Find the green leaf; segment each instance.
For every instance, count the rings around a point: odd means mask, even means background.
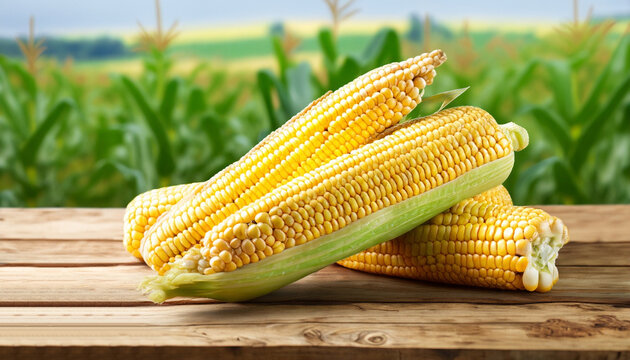
[[[428,111],[427,107],[431,108],[439,104],[438,109],[424,116],[436,113],[440,111],[470,88],[470,85],[468,87],[457,89],[447,91],[430,96],[423,99],[421,103],[416,106],[407,116],[405,121],[417,118],[421,116],[422,110],[426,110]]]
[[[335,64],[338,54],[335,43],[335,40],[331,30],[326,28],[319,31],[318,36],[319,44],[326,60],[332,64]]]
[[[566,159],[559,158],[554,156],[543,160],[526,169],[519,178],[515,187],[515,197],[522,199],[534,199],[534,201],[541,201],[530,195],[536,192],[535,185],[539,182],[553,182],[554,189],[553,193],[557,203],[562,197],[571,199],[578,203],[583,203],[589,201],[583,190],[578,180]]]
[[[165,88],[160,107],[159,111],[160,117],[166,124],[172,124],[172,120],[173,112],[175,105],[177,101],[177,97],[178,89],[180,85],[180,80],[177,78],[172,78],[167,84]]]
[[[20,79],[23,87],[29,95],[32,102],[36,101],[37,95],[37,85],[35,80],[33,76],[20,64],[15,63],[13,69]]]
[[[209,112],[203,116],[201,120],[202,128],[210,141],[212,146],[213,154],[221,154],[225,148],[226,142],[223,129],[225,125],[218,115],[212,112]]]
[[[527,107],[523,110],[517,113],[531,113],[536,123],[540,125],[541,129],[545,132],[547,141],[551,140],[555,142],[557,147],[566,155],[572,150],[573,141],[570,136],[570,129],[560,116],[555,112],[547,107],[535,105]]]
[[[230,91],[219,101],[215,105],[215,109],[218,113],[223,115],[227,114],[232,111],[236,103],[240,97],[242,93],[243,88],[244,88],[243,84],[240,84]]]
[[[391,29],[384,29],[379,31],[365,49],[362,58],[364,60],[364,64],[370,69],[396,61],[400,61],[402,57],[399,38],[397,32]]]
[[[199,75],[205,70],[208,68],[208,63],[204,62],[201,62],[194,67],[194,68],[186,78],[186,83],[194,83]]]
[[[575,118],[580,122],[583,122],[592,117],[597,112],[599,100],[605,92],[605,87],[615,64],[615,60],[623,54],[624,46],[630,44],[626,39],[629,37],[624,37],[618,44],[612,54],[610,59],[602,71],[598,75],[590,92],[586,100]]]
[[[92,172],[87,183],[83,188],[82,193],[90,193],[101,184],[108,182],[110,180],[113,173],[118,172],[126,181],[134,186],[134,193],[139,193],[148,189],[146,180],[142,172],[136,169],[131,168],[125,164],[124,164],[119,161],[106,159],[107,160],[102,160],[96,163],[95,168]]]
[[[122,75],[121,81],[141,111],[158,144],[158,156],[156,166],[160,175],[165,176],[174,172],[175,164],[167,134],[165,129],[157,114],[152,108],[149,103],[147,97],[134,82],[129,77]]]
[[[311,70],[310,65],[306,62],[301,62],[300,64],[287,70],[286,76],[287,78],[287,86],[288,94],[291,100],[290,103],[291,107],[289,117],[290,117],[299,112],[313,100],[314,96],[310,80],[311,74]]]
[[[550,76],[549,83],[554,96],[553,100],[557,107],[561,116],[573,123],[574,108],[572,91],[573,87],[570,64],[566,61],[554,60],[550,60],[545,63],[547,69]]]
[[[279,68],[279,72],[281,76],[281,79],[285,80],[285,75],[291,64],[286,53],[285,53],[281,38],[278,36],[273,36],[272,41],[273,48],[276,59],[278,63]]]
[[[292,114],[292,107],[291,100],[284,86],[276,76],[270,71],[265,69],[259,71],[257,74],[257,81],[259,90],[260,90],[270,123],[271,128],[274,129],[279,128]],[[276,112],[273,103],[272,92],[274,88],[276,90],[281,107],[283,111],[284,118],[281,118]]]
[[[4,68],[0,65],[0,110],[3,110],[7,114],[7,118],[12,129],[21,139],[25,139],[28,134],[28,125],[26,117],[26,110],[22,108],[15,97],[14,92],[8,79]]]
[[[352,81],[362,73],[361,64],[356,58],[352,56],[347,56],[344,60],[339,70],[334,73],[333,74],[332,78],[329,78],[329,90],[335,90],[348,83]]]
[[[588,157],[597,141],[601,139],[601,131],[605,125],[606,121],[610,121],[613,114],[617,108],[622,102],[626,96],[630,91],[630,74],[627,74],[624,79],[615,89],[609,97],[603,108],[585,125],[581,131],[571,158],[571,163],[577,174],[581,170]],[[625,121],[629,121],[627,118]]]
[[[67,99],[62,99],[53,106],[46,116],[43,122],[40,123],[35,131],[23,145],[20,151],[20,157],[24,165],[27,166],[34,164],[36,158],[40,148],[44,140],[54,126],[65,118],[73,106],[71,100]]]
[[[539,202],[543,193],[539,191],[535,192],[534,190],[536,183],[542,179],[549,178],[546,174],[550,172],[551,163],[555,160],[552,159],[545,159],[536,163],[522,171],[516,182],[516,184],[513,188],[513,192],[511,193],[514,199],[519,199],[519,201],[532,202]]]
[[[512,77],[510,89],[511,89],[511,94],[517,93],[521,88],[532,80],[535,69],[540,65],[540,61],[537,59],[533,59],[528,61],[524,66],[517,70],[516,74]],[[504,94],[507,92],[501,92]]]
[[[190,92],[187,103],[186,108],[186,118],[189,119],[198,114],[203,113],[206,109],[206,104],[203,90],[195,86]]]
[[[567,159],[555,158],[553,170],[554,174],[553,178],[556,184],[556,191],[561,194],[577,203],[583,203],[588,202],[588,198],[582,188],[580,182],[575,175],[573,170],[571,168]],[[566,199],[564,199],[563,203],[567,203]]]
[[[23,204],[20,198],[21,197],[16,194],[16,191],[8,189],[7,189],[0,191],[0,207],[14,207],[23,206]]]
[[[226,72],[216,72],[211,74],[211,76],[209,84],[207,88],[206,93],[209,95],[211,95],[218,91],[222,91],[222,90],[225,86],[227,80],[227,76],[228,76]]]
[[[102,159],[108,157],[113,148],[123,143],[123,139],[125,134],[123,128],[119,126],[117,127],[103,126],[97,127],[96,139],[94,147],[94,154],[97,159]]]

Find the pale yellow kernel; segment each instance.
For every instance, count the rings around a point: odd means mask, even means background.
[[[224,271],[226,272],[230,272],[235,270],[239,267],[238,266],[235,262],[229,262],[225,267]]]
[[[516,271],[520,273],[524,272],[527,267],[528,263],[528,258],[525,256],[521,256],[520,258],[519,256],[516,266]]]
[[[215,272],[219,272],[224,270],[226,264],[225,263],[221,258],[217,256],[218,257],[213,257],[210,261],[210,265]]]
[[[260,223],[271,224],[271,222],[269,214],[265,212],[261,212],[256,215],[255,218],[256,223]]]
[[[261,231],[259,227],[257,225],[253,224],[249,226],[247,230],[247,237],[251,239],[260,237],[261,235]]]
[[[268,236],[272,234],[273,230],[273,228],[267,223],[258,223],[257,226],[262,234]]]
[[[526,226],[523,232],[524,237],[527,239],[532,239],[533,237],[536,233],[536,229],[534,226],[530,225],[529,225],[527,226]]]
[[[239,223],[233,227],[233,233],[238,239],[243,240],[247,238],[247,232],[248,228],[246,224],[242,223]]]
[[[256,247],[252,241],[248,239],[247,239],[243,241],[241,245],[241,248],[245,254],[250,255],[254,254],[256,250]]]
[[[241,245],[241,240],[237,238],[230,240],[230,247],[234,249],[236,249],[240,247]]]
[[[274,215],[270,217],[270,219],[271,225],[276,229],[281,228],[284,226],[284,222],[280,216]]]
[[[257,238],[253,240],[253,243],[256,249],[256,250],[261,251],[265,249],[266,245],[265,241],[260,238]]]
[[[501,240],[497,241],[497,254],[501,256],[505,256],[507,253],[507,249],[505,240]]]
[[[231,262],[232,260],[232,255],[229,251],[225,250],[224,250],[219,254],[219,258],[225,262],[226,264]]]

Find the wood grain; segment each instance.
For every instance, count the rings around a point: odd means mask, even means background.
[[[135,258],[123,249],[121,242],[106,240],[33,240],[0,240],[0,267],[5,266],[66,267],[127,265],[144,264],[141,260]],[[630,266],[630,246],[623,242],[570,242],[562,248],[557,264],[562,265],[585,266]],[[606,254],[615,254],[615,256],[604,257],[592,255],[599,252]]]
[[[124,213],[124,209],[104,209],[100,208],[90,209],[73,208],[53,209],[44,208],[32,209],[0,208],[0,239],[41,239],[86,240],[97,239],[118,241],[122,239],[122,220]],[[562,219],[570,229],[571,240],[575,242],[625,242],[630,240],[630,205],[582,205],[580,206],[537,206]]]
[[[630,206],[626,205],[590,205],[568,206],[557,205],[553,206],[545,205],[547,206],[534,206],[544,210],[551,214],[560,218],[564,221],[569,230],[571,241],[578,242],[626,242],[630,241]]]
[[[145,307],[129,309],[95,308],[17,308],[19,315],[0,310],[0,346],[16,344],[24,346],[155,346],[207,347],[210,352],[216,347],[277,347],[284,346],[307,347],[348,346],[401,349],[410,348],[443,349],[532,350],[534,344],[536,349],[572,351],[583,350],[608,351],[630,351],[630,309],[617,309],[608,305],[557,304],[545,305],[494,306],[463,304],[402,304],[395,309],[381,304],[358,303],[350,305],[290,305],[222,304],[167,307]]]
[[[544,206],[545,210],[563,219],[570,229],[571,241],[561,252],[558,261],[561,279],[551,292],[545,294],[489,290],[430,283],[365,274],[333,265],[273,293],[248,303],[226,304],[206,299],[174,299],[160,306],[150,303],[135,287],[151,270],[123,250],[121,242],[123,209],[0,209],[0,359],[124,358],[149,357],[160,359],[186,358],[293,359],[349,358],[362,360],[387,358],[404,359],[428,358],[433,359],[525,359],[540,358],[569,359],[630,358],[630,217],[630,206]]]
[[[32,209],[16,208],[0,208],[0,239],[22,239],[29,240],[33,239],[72,240],[103,240],[122,241],[122,224],[124,209],[80,208],[36,208]]]
[[[414,302],[456,302],[493,304],[518,304],[556,302],[604,303],[630,305],[630,267],[578,267],[574,266],[560,267],[561,279],[551,292],[544,294],[483,289],[432,283],[373,275],[347,269],[333,265],[254,301],[259,302],[358,302],[363,301],[393,303]],[[0,297],[0,306],[130,306],[151,304],[136,288],[142,279],[153,272],[141,265],[127,266],[65,268],[61,267],[0,267],[0,281],[3,285],[3,291]],[[188,300],[174,299],[175,303],[213,302],[210,300]],[[30,279],[26,284],[24,278]]]

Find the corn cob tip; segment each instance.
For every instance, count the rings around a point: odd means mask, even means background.
[[[504,132],[508,135],[512,142],[512,146],[514,151],[518,151],[522,150],[528,146],[529,142],[529,136],[527,131],[522,127],[512,122],[507,123],[499,125]]]
[[[528,262],[527,267],[523,273],[522,280],[524,288],[529,291],[545,292],[549,291],[558,280],[559,273],[555,263],[560,248],[569,241],[568,230],[561,220],[552,216],[548,221],[542,221],[538,227],[529,231],[536,231],[532,236],[532,241],[527,243],[526,247],[520,247],[517,243],[517,255],[527,256]]]

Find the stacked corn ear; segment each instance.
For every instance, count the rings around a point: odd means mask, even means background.
[[[446,60],[444,52],[437,50],[399,63],[395,63],[372,70],[334,92],[324,95],[271,134],[238,161],[217,174],[205,183],[180,186],[168,194],[171,201],[163,201],[157,197],[163,194],[158,191],[150,194],[140,195],[130,203],[127,210],[124,242],[128,251],[143,258],[147,264],[160,273],[164,273],[181,254],[198,244],[205,235],[236,212],[261,199],[264,195],[342,155],[347,154],[363,145],[377,133],[397,123],[419,103],[425,87],[432,83],[436,74],[435,69]],[[224,268],[234,270],[238,262],[228,261]],[[244,242],[245,249],[250,249],[249,242]],[[213,266],[218,270],[224,266]],[[228,247],[236,246],[236,242]]]
[[[142,286],[153,300],[159,302],[174,296],[201,296],[230,301],[244,300],[265,294],[355,253],[403,234],[462,200],[498,185],[506,179],[513,166],[514,151],[527,146],[527,131],[513,124],[498,125],[491,115],[479,108],[465,107],[449,109],[424,118],[394,125],[420,101],[421,89],[435,77],[434,68],[446,59],[440,50],[405,61],[379,68],[315,102],[238,161],[205,183],[191,185],[179,200],[171,199],[160,214],[160,199],[160,190],[144,199],[142,194],[128,208],[130,222],[140,214],[148,219],[142,230],[141,221],[126,227],[127,250],[138,251],[148,264],[163,275],[147,279]],[[140,246],[132,241],[140,236]],[[148,216],[158,218],[149,224]]]
[[[230,215],[206,233],[202,241],[171,262],[165,276],[158,276],[144,283],[144,287],[157,302],[175,296],[205,296],[228,301],[244,300],[265,294],[330,264],[369,247],[403,234],[458,202],[499,184],[507,178],[513,164],[513,150],[526,146],[526,137],[523,129],[513,126],[499,126],[487,112],[472,106],[445,110],[432,116],[403,124],[387,135],[339,157],[266,193],[262,197]]]
[[[541,292],[549,291],[557,281],[559,276],[555,261],[562,246],[568,242],[568,232],[562,221],[539,209],[527,207],[513,206],[509,193],[502,185],[472,198],[463,201],[400,237],[375,246],[338,262],[342,266],[371,273],[447,283],[506,289],[522,289]]]

